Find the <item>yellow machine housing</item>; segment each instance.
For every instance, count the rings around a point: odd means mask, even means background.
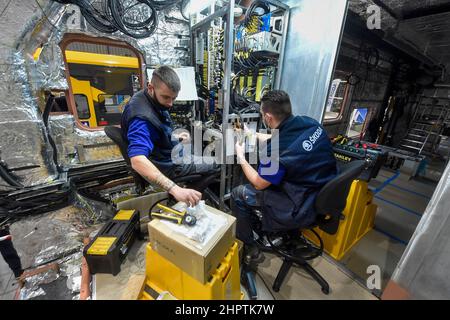
[[[126,103],[136,90],[135,86],[137,85],[134,79],[138,79],[139,71],[139,60],[135,57],[131,57],[75,51],[66,50],[65,55],[69,67],[70,81],[77,109],[78,117],[83,124],[91,128],[95,128],[101,126],[120,124],[120,115]],[[114,101],[112,105],[108,105],[109,101]]]
[[[163,293],[168,292],[177,299],[184,300],[243,300],[243,295],[240,289],[240,273],[239,262],[238,243],[234,242],[220,264],[210,278],[208,282],[204,284],[196,280],[172,263],[161,256],[148,244],[146,250],[146,279],[144,287],[139,297],[140,300],[153,300]]]
[[[364,181],[355,180],[352,185],[347,198],[347,204],[343,213],[345,218],[340,223],[338,231],[335,235],[330,235],[317,228],[314,229],[322,239],[324,244],[324,251],[336,260],[341,260],[345,254],[373,228],[377,207],[373,202],[373,192],[368,189],[368,183]],[[319,244],[316,236],[310,231],[306,230],[303,234],[309,239],[317,245]]]

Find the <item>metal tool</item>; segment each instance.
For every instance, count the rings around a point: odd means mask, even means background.
[[[158,212],[151,212],[151,217],[154,218],[158,218],[163,219],[179,224],[179,225],[184,224],[189,226],[193,226],[196,224],[197,220],[195,216],[189,214],[188,215],[186,210],[182,211],[179,211],[172,208],[170,208],[160,204],[155,205],[162,211]]]

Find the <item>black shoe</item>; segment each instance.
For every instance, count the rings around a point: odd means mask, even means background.
[[[18,270],[14,270],[13,272],[16,279],[19,279],[23,273],[25,271],[22,269]]]
[[[255,246],[251,245],[252,246],[248,246],[244,247],[244,264],[249,265],[256,265],[263,262],[265,258],[263,254],[259,248]]]

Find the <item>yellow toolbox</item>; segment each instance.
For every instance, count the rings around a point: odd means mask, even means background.
[[[136,210],[120,210],[113,219],[105,224],[94,239],[83,249],[83,254],[86,259],[91,274],[102,273],[106,273],[116,275],[120,272],[121,265],[136,238],[139,237],[140,228],[139,223],[139,212]]]
[[[204,284],[193,278],[175,265],[161,256],[148,244],[146,250],[146,279],[144,287],[139,297],[140,300],[153,300],[164,295],[164,293],[168,293],[176,299],[185,300],[243,300],[243,294],[240,290],[240,273],[239,262],[238,243],[234,242],[220,264],[210,277],[207,283]]]
[[[335,235],[330,235],[317,228],[314,229],[322,239],[324,244],[324,251],[336,260],[341,260],[345,254],[373,228],[377,207],[373,202],[373,192],[368,189],[368,183],[364,181],[355,180],[352,185],[347,198],[347,204],[343,213],[345,217],[340,223],[338,231]],[[309,239],[317,245],[319,244],[316,236],[310,230],[306,230],[302,233]]]

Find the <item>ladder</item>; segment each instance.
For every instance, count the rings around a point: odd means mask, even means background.
[[[450,99],[448,98],[421,96],[418,103],[410,126],[405,137],[402,140],[400,144],[400,149],[401,149],[413,152],[419,155],[434,155],[439,144],[441,135],[445,127],[445,124],[450,114]]]

